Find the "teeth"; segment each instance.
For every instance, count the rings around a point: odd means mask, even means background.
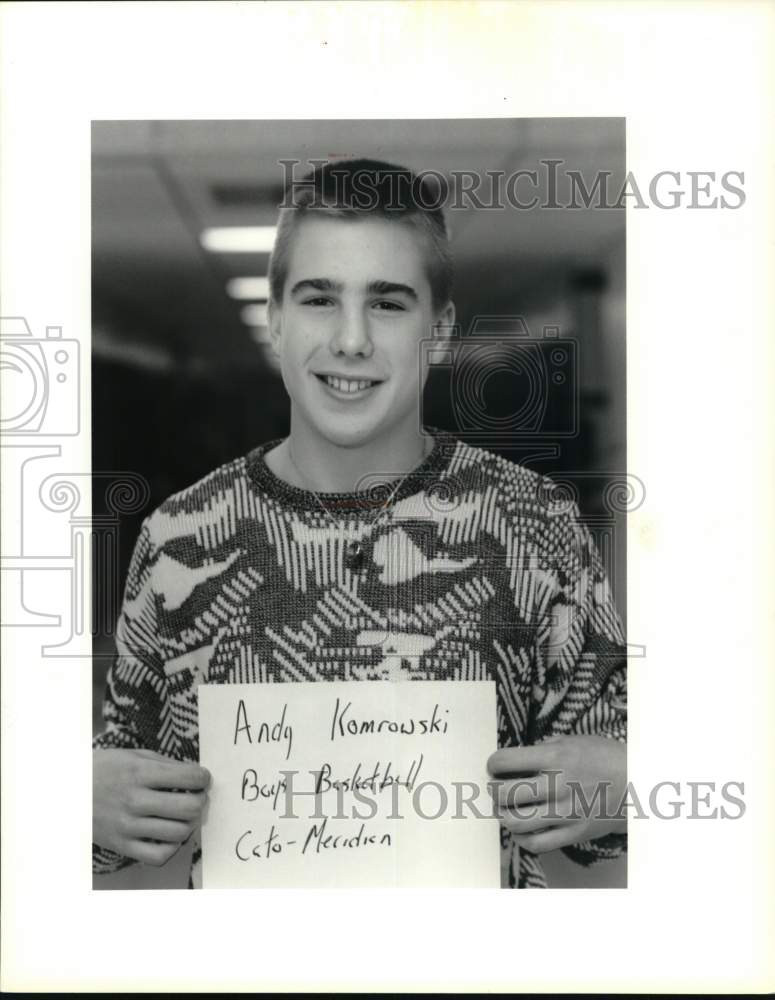
[[[369,387],[374,383],[367,380],[346,380],[330,376],[325,376],[327,384],[339,391],[350,393],[354,393]]]

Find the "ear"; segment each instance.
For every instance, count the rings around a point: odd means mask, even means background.
[[[459,338],[459,330],[455,327],[456,311],[454,303],[450,300],[445,306],[438,311],[434,319],[433,328],[433,352],[437,357],[439,352],[450,346],[452,340]]]
[[[282,326],[282,316],[281,307],[270,297],[267,307],[267,320],[271,347],[274,354],[279,358],[280,354],[280,345]]]

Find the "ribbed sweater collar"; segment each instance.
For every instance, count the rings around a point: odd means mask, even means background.
[[[260,445],[249,453],[246,460],[248,474],[253,484],[269,497],[295,510],[321,509],[314,492],[290,484],[276,476],[267,465],[265,455],[282,442],[284,438],[277,438]],[[393,503],[429,488],[440,479],[448,465],[457,443],[456,439],[447,431],[426,425],[425,432],[433,436],[434,442],[432,449],[425,459],[408,474],[393,497]],[[321,493],[317,494],[332,514],[342,510],[361,511],[366,515],[386,499],[393,484],[379,486],[373,491],[367,489],[351,492]]]

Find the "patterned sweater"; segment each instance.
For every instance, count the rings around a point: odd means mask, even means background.
[[[428,457],[401,483],[392,505],[377,516],[370,492],[325,494],[326,513],[313,494],[282,481],[268,467],[263,456],[281,441],[274,440],[227,464],[167,500],[144,521],[130,565],[103,707],[105,730],[93,740],[96,747],[148,748],[182,761],[198,761],[197,688],[200,683],[266,683],[337,680],[492,680],[496,683],[498,746],[532,744],[555,734],[596,734],[626,740],[626,665],[623,632],[596,547],[574,504],[552,499],[552,482],[514,463],[429,426],[435,443]],[[509,833],[501,828],[503,886],[542,887],[547,884],[537,856],[514,848]],[[564,850],[582,865],[626,850],[626,835],[614,834]],[[94,872],[105,873],[132,864],[131,860],[94,845]],[[366,557],[360,569],[348,568],[345,549],[353,539],[361,541]],[[201,885],[201,850],[195,844],[190,887]]]

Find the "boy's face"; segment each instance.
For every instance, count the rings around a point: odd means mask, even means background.
[[[391,430],[416,433],[419,427],[420,399],[428,369],[421,363],[420,340],[431,337],[434,323],[453,324],[455,308],[450,304],[435,314],[424,263],[425,243],[422,235],[410,226],[377,218],[349,219],[305,218],[294,233],[281,304],[269,303],[269,324],[273,348],[280,359],[283,379],[291,400],[294,426],[303,423],[341,447],[363,444]],[[332,383],[330,377],[349,380]]]

